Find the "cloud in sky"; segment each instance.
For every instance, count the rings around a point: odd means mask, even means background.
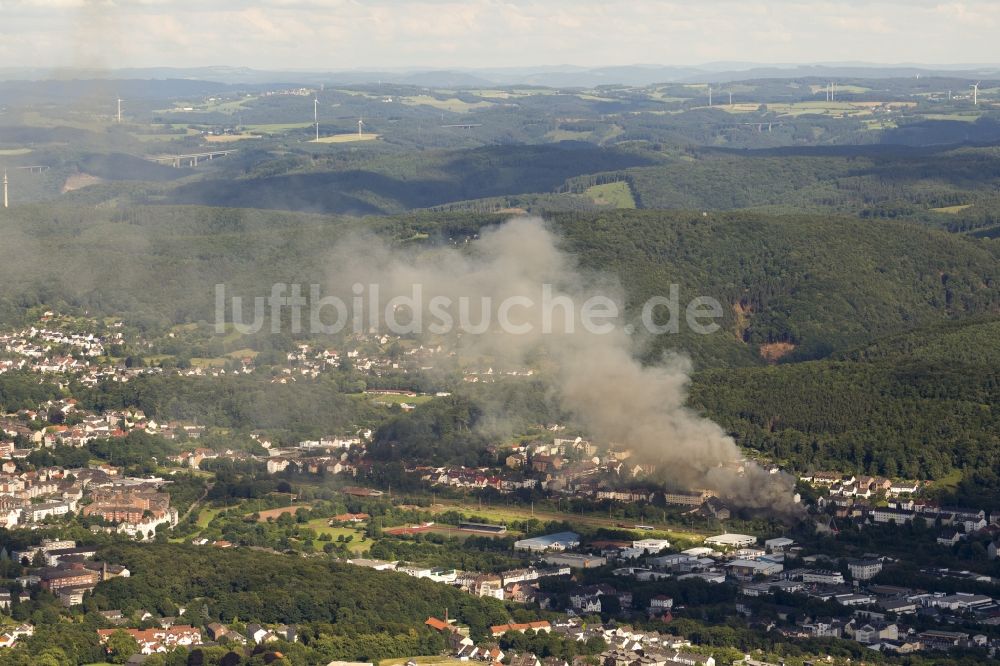
[[[1000,24],[1000,4],[993,0],[942,2],[919,0],[822,0],[686,0],[257,0],[0,0],[0,57],[5,67],[96,67],[233,65],[269,69],[475,68],[567,64],[591,66],[645,63],[688,65],[717,61],[772,62],[866,61],[888,63],[991,63],[998,60],[994,39]]]

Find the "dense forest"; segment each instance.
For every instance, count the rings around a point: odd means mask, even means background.
[[[851,472],[938,480],[959,469],[970,483],[962,492],[975,495],[974,486],[997,487],[1000,445],[1000,422],[995,406],[1000,403],[1000,322],[994,319],[940,325],[914,333],[885,338],[872,345],[825,360],[763,368],[705,371],[695,376],[691,401],[733,432],[740,443],[800,470],[838,469]],[[996,496],[987,502],[996,505]]]
[[[292,654],[296,663],[325,664],[332,660],[369,661],[416,654],[435,654],[445,647],[440,636],[423,625],[429,616],[443,617],[445,613],[470,627],[477,639],[488,635],[488,626],[510,621],[508,610],[498,601],[474,597],[453,588],[402,575],[376,572],[324,559],[306,559],[250,550],[225,551],[168,544],[122,545],[106,546],[101,556],[126,565],[132,576],[115,578],[99,585],[85,602],[80,621],[41,623],[42,614],[35,618],[40,630],[13,650],[0,655],[1,664],[23,664],[26,657],[52,653],[59,665],[68,657],[73,664],[99,661],[104,657],[95,629],[107,624],[95,611],[120,608],[127,616],[142,609],[173,616],[183,607],[186,620],[198,626],[217,620],[226,623],[294,623],[298,627],[300,644],[283,643],[277,648]],[[40,602],[31,602],[38,614],[58,612]],[[12,611],[20,617],[22,608]]]
[[[650,296],[665,294],[675,282],[686,299],[708,294],[723,303],[726,334],[661,336],[647,353],[653,359],[666,349],[683,350],[705,365],[760,363],[759,345],[778,342],[794,345],[790,359],[820,358],[885,336],[943,320],[995,311],[1000,300],[996,286],[998,249],[994,241],[959,237],[893,221],[737,212],[702,214],[660,211],[607,211],[552,214],[547,219],[584,270],[612,276],[624,285],[633,317]],[[503,215],[426,214],[393,218],[354,219],[227,209],[153,207],[122,211],[28,207],[0,221],[0,228],[10,241],[0,248],[0,316],[15,322],[27,306],[76,307],[111,314],[124,312],[131,321],[150,328],[214,318],[215,284],[225,284],[229,294],[264,295],[274,282],[323,283],[336,278],[336,267],[328,264],[331,251],[347,232],[364,228],[410,243],[456,242],[475,235],[484,224],[499,223]]]
[[[374,423],[375,410],[370,403],[350,395],[351,389],[328,377],[285,384],[271,382],[269,376],[189,377],[153,375],[138,377],[126,385],[106,381],[93,390],[84,393],[85,404],[99,410],[137,407],[151,417],[161,420],[184,420],[247,433],[254,430],[281,432],[297,440],[317,437],[335,433],[353,432],[363,425]]]
[[[201,601],[203,607],[189,606],[196,613],[207,611],[207,618],[229,622],[236,618],[246,622],[329,624],[324,633],[348,636],[384,632],[400,635],[421,627],[429,616],[443,616],[447,607],[449,615],[470,626],[477,637],[485,635],[490,625],[505,621],[510,617],[502,604],[490,599],[479,599],[452,588],[400,574],[388,574],[324,560],[262,554],[240,549],[229,551],[175,545],[109,546],[102,556],[125,564],[133,575],[109,581],[95,589],[94,602],[101,608],[122,608],[126,612],[145,607],[165,612]]]
[[[309,171],[243,180],[207,180],[182,186],[166,196],[170,203],[361,214],[389,214],[430,207],[454,201],[510,194],[552,191],[574,176],[652,164],[659,160],[657,156],[624,150],[599,149],[588,143],[563,142],[551,145],[486,147],[473,150],[414,154],[381,158],[348,170],[321,172]]]

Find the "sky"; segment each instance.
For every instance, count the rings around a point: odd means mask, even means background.
[[[564,64],[598,66],[639,64],[688,65],[722,61],[765,63],[851,62],[945,64],[996,64],[1000,59],[996,43],[1000,20],[1000,2],[994,0],[943,2],[920,0],[846,0],[818,2],[787,0],[692,0],[688,1],[632,0],[170,0],[0,0],[0,67],[86,68],[236,66],[278,70],[427,69],[520,67]]]

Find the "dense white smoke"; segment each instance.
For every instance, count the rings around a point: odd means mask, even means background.
[[[669,357],[657,366],[643,366],[635,357],[638,336],[630,333],[623,314],[602,332],[594,332],[581,325],[581,308],[597,293],[622,306],[623,292],[613,280],[579,269],[573,257],[559,248],[557,239],[538,218],[517,218],[485,232],[465,248],[443,247],[417,252],[395,249],[374,238],[353,239],[340,246],[334,259],[333,285],[346,298],[351,284],[378,285],[381,301],[421,293],[421,322],[425,335],[434,319],[427,304],[434,296],[456,303],[463,297],[471,298],[471,323],[479,323],[482,302],[488,298],[494,309],[505,299],[520,297],[519,305],[508,313],[519,331],[514,333],[494,320],[486,331],[474,334],[463,332],[457,307],[452,308],[455,324],[451,338],[464,351],[485,356],[512,366],[542,359],[547,369],[543,374],[560,404],[598,441],[615,442],[633,451],[636,461],[654,464],[658,478],[675,489],[710,489],[739,506],[788,512],[792,505],[790,476],[769,474],[752,463],[744,463],[737,445],[717,424],[686,407],[690,362],[682,356]],[[547,310],[539,305],[547,299],[562,306]]]

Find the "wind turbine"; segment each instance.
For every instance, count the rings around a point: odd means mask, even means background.
[[[711,107],[712,105],[712,88],[709,84],[708,89],[708,106]]]
[[[358,123],[358,135],[359,139],[361,139],[363,134],[363,130],[364,124],[363,118],[359,118]]]
[[[314,97],[314,116],[315,136],[315,140],[318,144],[319,140],[319,134],[318,111],[318,97]]]
[[[122,98],[118,97],[117,100],[117,122],[120,124],[122,121]]]
[[[982,81],[979,81],[974,84],[970,85],[973,90],[973,99],[974,105],[978,105],[978,89]]]
[[[730,108],[733,104],[732,97],[732,91],[728,91],[729,99],[729,104]]]

